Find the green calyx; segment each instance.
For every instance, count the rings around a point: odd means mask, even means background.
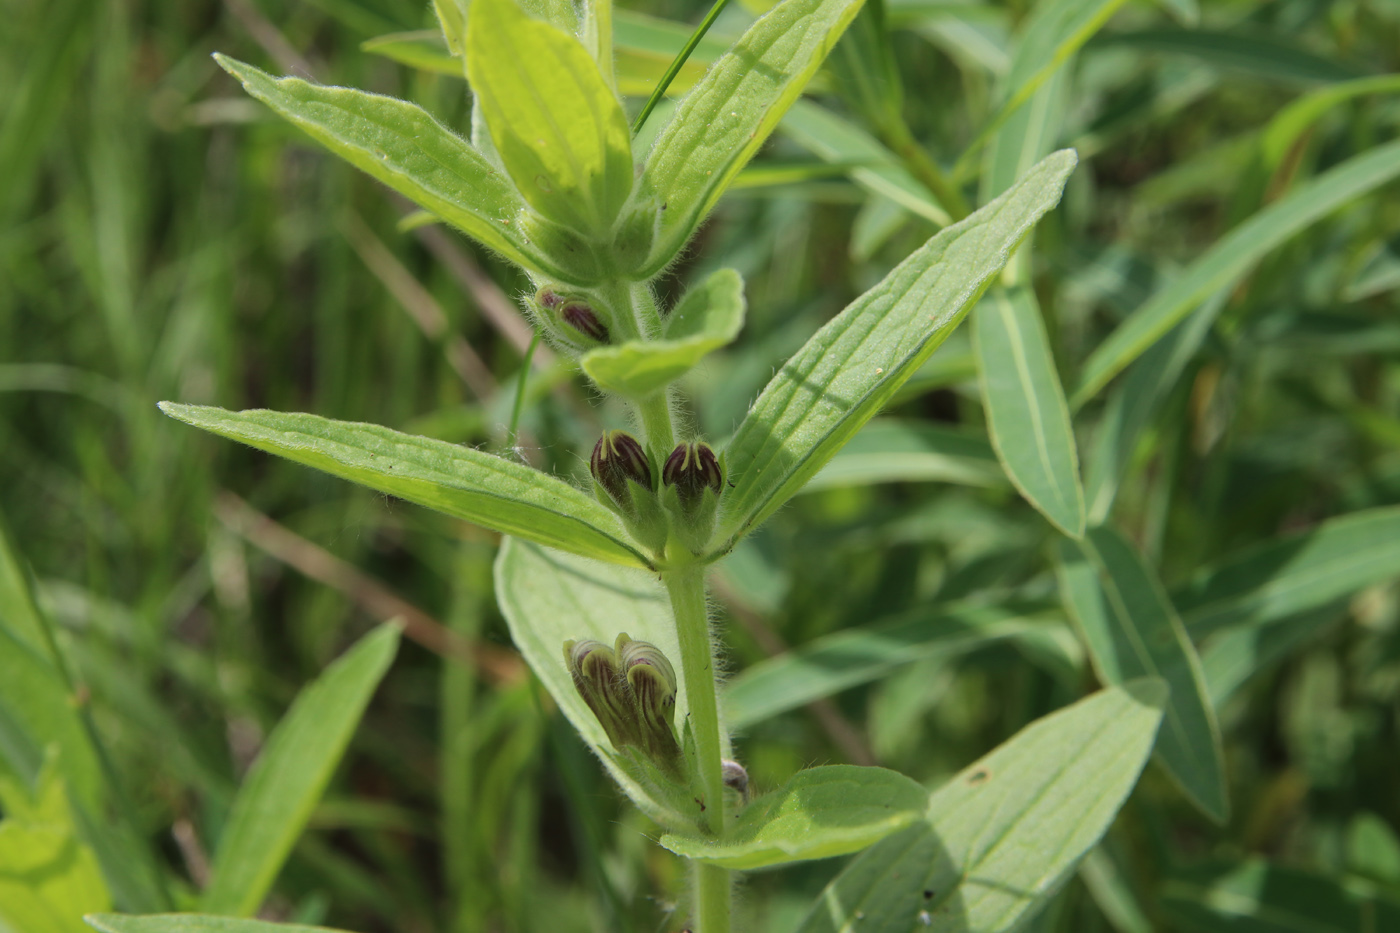
[[[673,530],[682,544],[694,554],[700,554],[706,547],[713,533],[719,500],[725,486],[725,470],[722,462],[710,446],[701,441],[678,444],[668,457],[662,469],[661,484],[661,500],[671,517]]]
[[[657,552],[661,551],[666,541],[666,521],[656,494],[655,472],[646,449],[638,439],[623,430],[605,431],[596,444],[590,459],[590,471],[594,480],[594,489],[599,501],[619,514],[630,532],[637,541]]]

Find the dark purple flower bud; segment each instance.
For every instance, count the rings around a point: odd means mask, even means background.
[[[626,432],[615,430],[605,432],[595,446],[590,461],[590,467],[592,475],[619,507],[628,512],[633,511],[632,497],[628,485],[628,479],[650,490],[654,489],[652,470],[646,451],[638,440]]]
[[[724,479],[718,459],[710,447],[702,442],[679,444],[667,458],[662,471],[662,483],[674,487],[681,505],[688,510],[693,510],[703,502],[705,489],[711,489],[717,497],[722,491]]]
[[[536,302],[545,309],[552,310],[558,306],[563,300],[559,295],[550,289],[546,288],[539,291],[536,296]]]
[[[568,325],[591,340],[600,343],[607,343],[609,338],[608,330],[589,305],[580,301],[571,301],[564,304],[560,313],[562,320]]]
[[[625,633],[618,636],[616,652],[628,686],[632,692],[640,719],[639,733],[643,741],[643,747],[656,762],[669,770],[678,771],[681,758],[680,750],[673,731],[677,681],[672,665],[661,650],[651,643],[632,640]]]

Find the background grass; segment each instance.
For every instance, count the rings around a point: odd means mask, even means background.
[[[267,68],[414,99],[459,129],[467,119],[465,84],[360,50],[364,39],[433,25],[427,4],[394,0],[115,2],[0,2],[0,510],[86,689],[140,834],[152,842],[180,898],[197,889],[241,774],[298,689],[376,621],[411,610],[410,636],[355,737],[350,754],[278,884],[264,915],[368,931],[674,930],[680,866],[609,785],[510,649],[490,589],[494,540],[479,530],[196,432],[159,415],[156,400],[307,411],[501,449],[574,476],[602,426],[622,426],[622,413],[546,352],[536,359],[518,440],[505,434],[526,339],[511,299],[528,286],[519,274],[444,228],[398,229],[406,207],[249,100],[208,56],[216,49]],[[1400,109],[1394,88],[1330,105],[1266,172],[1257,163],[1261,133],[1284,105],[1311,91],[1400,69],[1400,6],[1386,0],[1174,2],[1126,4],[1057,79],[1066,114],[1059,142],[1082,153],[1063,206],[1039,229],[1033,281],[1065,385],[1111,328],[1256,209],[1343,160],[1395,138]],[[1331,214],[1273,252],[1220,298],[1223,310],[1136,445],[1112,516],[1171,587],[1242,549],[1353,511],[1400,504],[1400,200],[1391,184]],[[1234,816],[1219,828],[1191,809],[1159,770],[1150,770],[1096,858],[1039,922],[1044,930],[1234,929],[1200,906],[1211,867],[1257,855],[1346,889],[1400,897],[1400,600],[1391,572],[1267,633],[1242,689],[1220,707]],[[737,672],[782,649],[886,619],[917,619],[955,601],[1059,607],[1051,569],[1055,531],[1006,485],[853,482],[800,497],[722,567],[717,581],[728,666]],[[744,273],[751,315],[739,343],[692,374],[693,422],[711,438],[725,438],[771,373],[810,333],[930,235],[934,225],[878,196],[780,134],[663,285],[673,291],[722,264]],[[1094,683],[1080,650],[1060,625],[1035,638],[991,641],[886,666],[875,680],[750,726],[738,746],[757,786],[770,788],[807,763],[875,760],[932,783]],[[999,77],[1030,3],[909,3],[888,6],[909,128],[938,164],[952,166],[994,112]],[[971,348],[962,334],[942,349],[890,413],[911,422],[986,432]],[[785,930],[840,864],[824,862],[751,877],[740,900],[755,929]],[[879,131],[841,74],[824,74],[814,98]],[[629,8],[694,23],[703,7],[676,1]],[[473,650],[442,658],[441,626],[465,636]],[[1089,438],[1102,406],[1094,401],[1077,418]],[[749,14],[736,8],[716,28],[734,34]]]

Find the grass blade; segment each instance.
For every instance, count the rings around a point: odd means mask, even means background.
[[[670,262],[734,178],[765,141],[823,61],[825,55],[861,7],[862,0],[784,0],[753,24],[730,52],[720,59],[681,103],[654,143],[638,186],[649,228],[659,206],[665,204],[649,254],[639,258],[637,277],[652,277]]]
[[[1006,477],[989,442],[982,434],[924,422],[877,418],[869,423],[818,472],[802,489],[803,494],[833,488],[899,482],[941,482],[983,487],[1005,486]]]
[[[742,729],[808,703],[875,680],[898,667],[924,659],[958,654],[1031,631],[1041,630],[1049,624],[1042,607],[993,607],[968,605],[923,610],[895,620],[869,624],[828,635],[744,669],[726,683],[722,699],[727,721],[735,728]]]
[[[1332,169],[1265,208],[1229,232],[1176,279],[1152,296],[1089,355],[1070,403],[1077,408],[1094,396],[1113,378],[1177,324],[1192,308],[1215,292],[1232,287],[1262,257],[1306,227],[1354,199],[1400,176],[1400,140],[1375,148]]]
[[[251,917],[260,907],[329,782],[373,694],[396,654],[400,634],[396,626],[386,624],[365,637],[300,693],[288,713],[276,727],[246,777],[233,804],[212,863],[210,881],[200,901],[201,908],[212,913]]]

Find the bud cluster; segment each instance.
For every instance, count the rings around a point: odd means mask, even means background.
[[[595,445],[589,462],[598,499],[621,515],[636,539],[659,552],[666,543],[668,525],[683,546],[697,555],[705,549],[713,531],[719,499],[724,489],[725,473],[720,457],[704,442],[688,442],[677,445],[661,467],[659,490],[651,457],[640,441],[622,430],[605,431]],[[669,515],[669,522],[661,510],[661,505]]]
[[[614,747],[620,751],[628,747],[634,748],[672,779],[680,779],[683,771],[682,754],[673,729],[677,682],[673,667],[663,652],[651,643],[634,640],[624,633],[619,635],[613,648],[595,640],[569,641],[564,644],[564,655],[576,689],[597,718]]]

